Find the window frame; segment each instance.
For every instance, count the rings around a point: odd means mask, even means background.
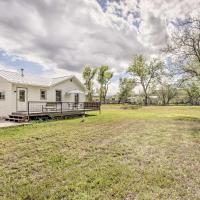
[[[55,90],[56,96],[56,102],[62,102],[62,90]],[[57,96],[57,92],[61,93],[60,94],[60,99],[58,101]]]
[[[80,97],[79,93],[75,93],[74,96],[74,102],[78,104],[80,101]]]
[[[2,90],[0,90],[0,101],[5,101],[6,99],[6,93],[5,95],[6,92]],[[3,97],[3,98],[2,99],[2,97]]]
[[[45,89],[41,89],[40,92],[40,100],[47,100],[47,90]],[[42,94],[42,92],[44,92],[44,96],[45,95],[43,99]]]

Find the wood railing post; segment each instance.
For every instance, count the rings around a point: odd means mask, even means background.
[[[28,120],[29,122],[29,117],[30,113],[29,115],[30,111],[30,102],[28,100]]]

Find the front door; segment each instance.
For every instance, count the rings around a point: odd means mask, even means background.
[[[27,89],[25,88],[17,88],[17,111],[20,112],[27,111],[27,103],[28,105],[27,98]]]

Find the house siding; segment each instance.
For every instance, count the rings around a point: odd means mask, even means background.
[[[0,77],[0,90],[4,91],[5,93],[5,100],[0,100],[0,118],[3,118],[8,116],[12,111],[12,84],[8,82],[7,81]]]
[[[26,85],[18,84],[12,84],[8,82],[0,77],[0,89],[4,90],[6,93],[6,100],[4,101],[0,101],[0,117],[6,117],[13,112],[17,112],[17,101],[16,92],[17,88],[27,88],[28,101],[46,101],[55,102],[56,100],[56,90],[61,90],[62,92],[62,101],[65,102],[74,102],[74,94],[69,94],[67,95],[66,93],[71,90],[79,90],[83,92],[84,92],[84,90],[75,78],[74,80],[73,78],[72,82],[69,80],[64,81],[61,83],[51,87],[43,87]],[[47,92],[47,99],[45,100],[41,100],[40,97],[40,93],[41,89],[45,89]],[[85,94],[80,94],[79,101],[84,103],[85,99]]]
[[[79,84],[75,81],[77,80],[73,80],[72,82],[69,80],[66,81],[53,87],[48,90],[49,96],[50,101],[56,101],[56,95],[55,91],[57,90],[61,90],[62,92],[62,101],[65,102],[74,102],[74,94],[66,95],[67,92],[71,90],[79,90],[84,92],[84,91]],[[79,102],[80,100],[80,102],[84,102],[85,100],[85,94],[80,94]]]

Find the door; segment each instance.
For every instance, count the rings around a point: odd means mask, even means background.
[[[27,89],[25,88],[17,88],[17,111],[20,112],[27,111],[27,103],[28,105],[27,98]]]

